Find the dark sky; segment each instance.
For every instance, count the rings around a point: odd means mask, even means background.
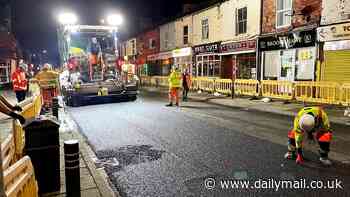
[[[71,11],[77,14],[79,18],[79,24],[85,24],[94,25],[110,12],[120,12],[124,18],[124,23],[121,29],[123,37],[134,33],[137,29],[140,20],[149,19],[156,23],[162,20],[173,16],[181,12],[183,2],[190,3],[204,2],[199,0],[12,0],[14,20],[14,30],[23,48],[36,53],[43,50],[47,50],[51,61],[58,61],[56,30],[58,24],[56,19],[58,14],[64,11]]]

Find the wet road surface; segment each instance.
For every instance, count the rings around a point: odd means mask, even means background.
[[[123,197],[173,197],[246,196],[335,196],[350,196],[349,188],[350,180],[350,166],[336,161],[332,168],[322,167],[318,162],[317,154],[306,150],[305,156],[307,160],[305,166],[298,166],[292,161],[284,161],[283,156],[286,151],[286,134],[291,125],[291,119],[283,116],[227,108],[200,102],[190,102],[182,103],[180,108],[173,107],[169,108],[165,107],[166,97],[152,93],[143,93],[136,102],[130,102],[72,108],[69,111],[95,151],[99,159],[99,164],[105,168],[114,186]],[[293,183],[295,188],[303,187],[303,182],[299,179],[305,179],[307,189],[299,189],[293,190],[278,188],[272,183],[279,180],[288,180],[285,187],[289,187]],[[249,187],[242,182],[236,183],[244,186],[228,185],[228,189],[222,189],[223,180],[249,180]],[[335,139],[340,153],[343,146],[349,147],[349,139]],[[336,183],[344,189],[325,189],[326,185],[337,187]],[[315,181],[312,186],[319,186],[323,189],[310,189],[311,181]],[[346,132],[347,127],[339,127],[336,132]]]

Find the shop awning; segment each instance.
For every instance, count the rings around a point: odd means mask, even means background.
[[[173,57],[172,55],[172,51],[168,51],[170,52],[164,52],[156,54],[150,55],[147,56],[147,60],[149,61],[162,60],[168,59]]]

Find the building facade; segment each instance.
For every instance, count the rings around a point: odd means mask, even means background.
[[[222,3],[220,6],[222,16],[221,23],[221,38],[222,42],[220,46],[220,49],[222,61],[222,67],[221,78],[257,79],[256,70],[256,46],[257,38],[260,33],[260,22],[261,0],[230,0]]]
[[[175,48],[176,38],[175,20],[162,25],[159,27],[160,35],[160,53],[154,58],[159,61],[160,61],[161,71],[161,75],[167,75],[170,73],[174,60],[172,56],[172,50],[176,49]]]
[[[137,40],[137,48],[138,54],[137,59],[138,71],[139,75],[160,75],[160,62],[156,60],[154,60],[154,56],[159,53],[160,47],[159,28],[156,28],[145,32],[138,35]]]
[[[197,12],[193,13],[193,49],[194,63],[192,69],[192,75],[200,77],[220,77],[222,72],[221,65],[220,47],[221,35],[221,29],[222,31],[221,22],[221,11],[220,4],[215,4],[215,5]]]
[[[15,71],[16,66],[16,62],[17,62],[21,55],[20,53],[20,49],[17,41],[12,33],[11,24],[11,8],[10,3],[0,5],[0,61],[0,85],[10,84],[11,80],[11,73]]]
[[[342,83],[346,82],[350,82],[350,0],[322,0],[322,6],[321,27],[317,29],[318,41],[320,42],[321,58],[323,60],[323,64],[321,66],[319,74],[320,75],[319,80],[326,81],[334,81]]]
[[[177,48],[172,51],[172,55],[174,59],[174,65],[176,65],[182,70],[180,71],[184,71],[186,70],[191,73],[192,71],[193,57],[192,59],[193,53],[192,53],[193,33],[193,16],[191,15],[187,15],[177,19],[175,22],[175,47]]]
[[[262,32],[258,44],[258,49],[260,52],[260,79],[295,81],[302,80],[315,80],[315,74],[318,57],[318,53],[316,39],[316,29],[319,25],[321,14],[321,0],[263,0],[262,5],[261,28]]]

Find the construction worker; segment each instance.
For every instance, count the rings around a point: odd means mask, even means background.
[[[173,106],[173,101],[175,97],[176,106],[179,106],[179,91],[181,87],[181,74],[178,69],[177,67],[173,67],[173,68],[170,75],[169,76],[168,80],[169,84],[169,104],[165,105],[168,107]]]
[[[294,120],[294,126],[292,130],[288,134],[289,141],[288,142],[288,151],[285,155],[285,159],[296,159],[296,164],[303,164],[303,140],[304,134],[307,134],[309,140],[317,139],[319,146],[320,162],[325,165],[331,165],[332,163],[328,158],[328,154],[330,150],[330,144],[332,137],[332,132],[330,128],[330,125],[327,114],[325,112],[321,107],[305,107],[298,113]]]
[[[13,85],[13,89],[16,95],[17,101],[20,102],[24,100],[25,100],[28,83],[27,79],[26,78],[26,72],[25,74],[26,69],[26,65],[22,63],[16,68],[15,72],[11,75]]]
[[[185,69],[182,75],[182,80],[183,92],[182,97],[183,95],[183,101],[187,101],[188,99],[188,93],[190,89],[192,81],[191,82],[191,78],[190,74],[189,74],[187,69]]]

